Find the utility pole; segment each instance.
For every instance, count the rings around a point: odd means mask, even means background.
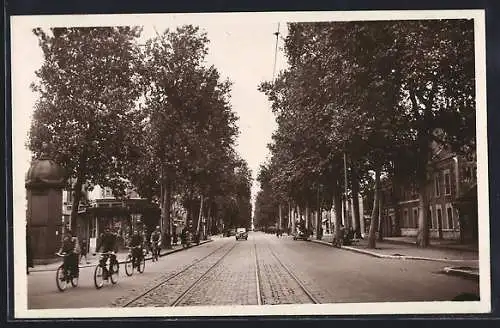
[[[277,59],[278,42],[280,33],[280,24],[278,21],[278,25],[277,30],[274,34],[276,36],[275,51],[274,61],[273,70],[273,82],[275,78],[276,65]]]
[[[278,25],[277,30],[274,34],[276,36],[275,49],[274,59],[273,70],[273,83],[275,79],[275,75],[277,58],[278,43],[280,32],[279,33],[280,28],[280,24],[278,21]],[[278,206],[279,216],[279,220],[277,229],[279,234],[282,228],[282,208],[281,201]]]

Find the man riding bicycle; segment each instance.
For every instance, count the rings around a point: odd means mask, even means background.
[[[141,234],[136,230],[134,230],[131,238],[130,245],[131,249],[132,247],[132,253],[133,261],[139,268],[139,264],[142,259],[143,255],[143,246],[144,242],[142,234]]]
[[[159,256],[161,243],[161,233],[159,225],[158,227],[157,225],[155,231],[152,232],[150,240],[152,248],[152,252],[156,252],[156,254],[152,254]]]
[[[113,252],[117,253],[118,249],[117,248],[117,236],[108,228],[106,228],[104,233],[99,237],[99,243],[96,248],[96,254],[102,247],[104,253]],[[106,262],[110,256],[112,261],[116,261],[116,254],[103,254],[100,260],[100,265],[106,268]],[[107,279],[106,275],[104,275],[103,279]]]
[[[71,276],[78,277],[79,275],[79,269],[78,265],[79,255],[79,247],[78,240],[73,234],[71,230],[66,230],[64,237],[62,241],[61,249],[59,250],[59,254],[68,254],[64,258],[63,264],[66,272],[69,272]]]

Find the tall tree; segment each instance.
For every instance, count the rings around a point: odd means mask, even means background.
[[[96,184],[111,187],[118,193],[123,192],[125,183],[120,164],[127,161],[126,154],[123,150],[127,148],[126,138],[137,119],[137,112],[135,104],[140,92],[137,82],[138,50],[135,42],[140,33],[140,29],[131,27],[93,27],[89,28],[53,28],[48,32],[38,28],[33,30],[39,41],[44,57],[43,65],[36,73],[39,81],[32,83],[32,87],[40,96],[36,104],[29,137],[29,149],[37,156],[42,150],[41,145],[45,142],[52,145],[54,159],[65,168],[66,178],[76,182],[71,187],[74,194],[71,215],[72,230],[76,230],[76,217],[82,193],[82,187],[85,183],[89,188]]]
[[[290,67],[273,83],[263,83],[261,88],[273,103],[273,109],[278,115],[278,130],[275,135],[272,151],[273,157],[282,167],[281,173],[275,177],[295,199],[304,198],[309,192],[307,188],[315,178],[332,185],[334,204],[339,204],[339,193],[342,189],[339,180],[339,156],[347,152],[359,176],[365,176],[370,170],[379,175],[383,172],[405,176],[418,183],[420,193],[420,215],[418,244],[424,248],[428,245],[427,203],[425,190],[428,183],[429,164],[432,159],[432,145],[438,143],[451,145],[455,150],[474,143],[474,62],[472,21],[461,20],[382,22],[302,23],[290,24],[285,46]],[[376,199],[380,199],[380,188],[375,184]],[[376,221],[377,211],[373,211],[372,221]]]
[[[208,39],[206,33],[200,31],[198,27],[187,25],[172,31],[168,30],[147,41],[143,52],[144,62],[141,70],[142,82],[144,89],[144,109],[145,117],[142,123],[142,128],[135,137],[144,146],[140,157],[129,169],[130,173],[143,190],[159,200],[162,211],[161,218],[167,247],[170,243],[170,210],[173,194],[180,194],[188,199],[186,205],[190,218],[195,217],[195,211],[201,217],[205,207],[200,203],[194,211],[196,199],[211,199],[210,190],[217,179],[222,173],[216,163],[229,161],[238,130],[236,124],[237,118],[230,106],[230,81],[221,81],[218,71],[213,67],[205,66],[205,57],[208,52]],[[193,227],[198,228],[198,222],[195,218]]]

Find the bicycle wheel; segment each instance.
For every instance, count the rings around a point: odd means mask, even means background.
[[[61,266],[59,266],[56,272],[56,280],[57,288],[62,292],[66,289],[67,285],[67,284],[64,267],[62,264]]]
[[[110,270],[111,270],[111,276],[110,276],[112,284],[116,284],[118,282],[119,268],[119,264],[117,261],[113,261],[113,265],[112,263]]]
[[[128,276],[132,276],[134,270],[133,263],[133,259],[131,255],[128,255],[125,262],[125,271],[127,275]]]
[[[77,275],[75,275],[71,277],[71,284],[73,287],[77,287],[78,285],[79,280],[79,276]]]
[[[139,263],[139,267],[138,269],[140,273],[143,273],[145,268],[145,263],[146,261],[144,255]]]
[[[98,289],[102,288],[104,283],[103,280],[103,267],[99,264],[98,264],[95,269],[94,276],[94,282],[96,289]]]

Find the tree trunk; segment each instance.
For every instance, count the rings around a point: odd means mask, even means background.
[[[345,228],[348,232],[351,226],[351,220],[349,216],[348,186],[347,167],[347,155],[344,151],[344,210]]]
[[[316,224],[316,238],[321,241],[323,232],[322,222],[321,211],[319,210],[317,211]]]
[[[441,212],[441,216],[438,216],[438,212],[436,210],[436,217],[438,232],[438,238],[439,240],[443,239],[442,222],[442,210]]]
[[[208,210],[207,221],[207,235],[210,236],[212,235],[212,227],[211,223],[212,221],[211,217],[212,213],[211,214],[212,208],[212,202],[209,202]]]
[[[378,167],[375,171],[375,181],[374,200],[370,226],[368,237],[368,248],[374,249],[376,246],[376,231],[378,224],[379,209],[380,187],[380,177],[381,171]]]
[[[196,230],[196,234],[198,234],[199,236],[200,230],[200,225],[202,220],[203,214],[203,207],[204,199],[203,195],[201,195],[200,200],[200,209],[198,214],[198,218]]]
[[[337,181],[337,185],[333,187],[333,206],[335,210],[334,227],[333,236],[334,240],[338,240],[342,238],[341,232],[342,218],[342,193],[340,190],[338,182]]]
[[[161,211],[163,230],[164,228],[162,239],[163,237],[165,247],[170,249],[171,245],[171,194],[172,192],[170,184],[167,182],[165,182],[163,188],[163,202]]]
[[[281,230],[282,226],[282,207],[280,202],[279,206],[278,211],[279,209],[279,217],[278,230]]]
[[[305,208],[305,222],[306,230],[309,231],[310,227],[309,209],[309,205],[307,204]]]
[[[378,219],[378,241],[383,241],[384,233],[385,233],[384,228],[385,219],[383,213],[383,199],[382,195],[380,195],[379,200]]]
[[[301,214],[301,209],[299,205],[296,205],[296,219],[295,223],[294,232],[297,228],[297,223],[300,224],[301,218],[302,212]]]
[[[361,238],[361,224],[360,220],[359,199],[359,182],[357,174],[357,172],[353,166],[352,168],[352,174],[351,183],[352,195],[354,223],[354,227],[355,235],[357,238]]]
[[[426,179],[422,179],[419,183],[419,216],[417,238],[417,246],[423,248],[429,247],[429,226],[428,217],[427,213],[429,208],[429,203],[427,193],[427,183]]]
[[[83,178],[80,176],[78,176],[74,186],[73,187],[73,195],[71,211],[70,218],[70,228],[75,236],[78,236],[77,225],[78,210],[82,194]]]

